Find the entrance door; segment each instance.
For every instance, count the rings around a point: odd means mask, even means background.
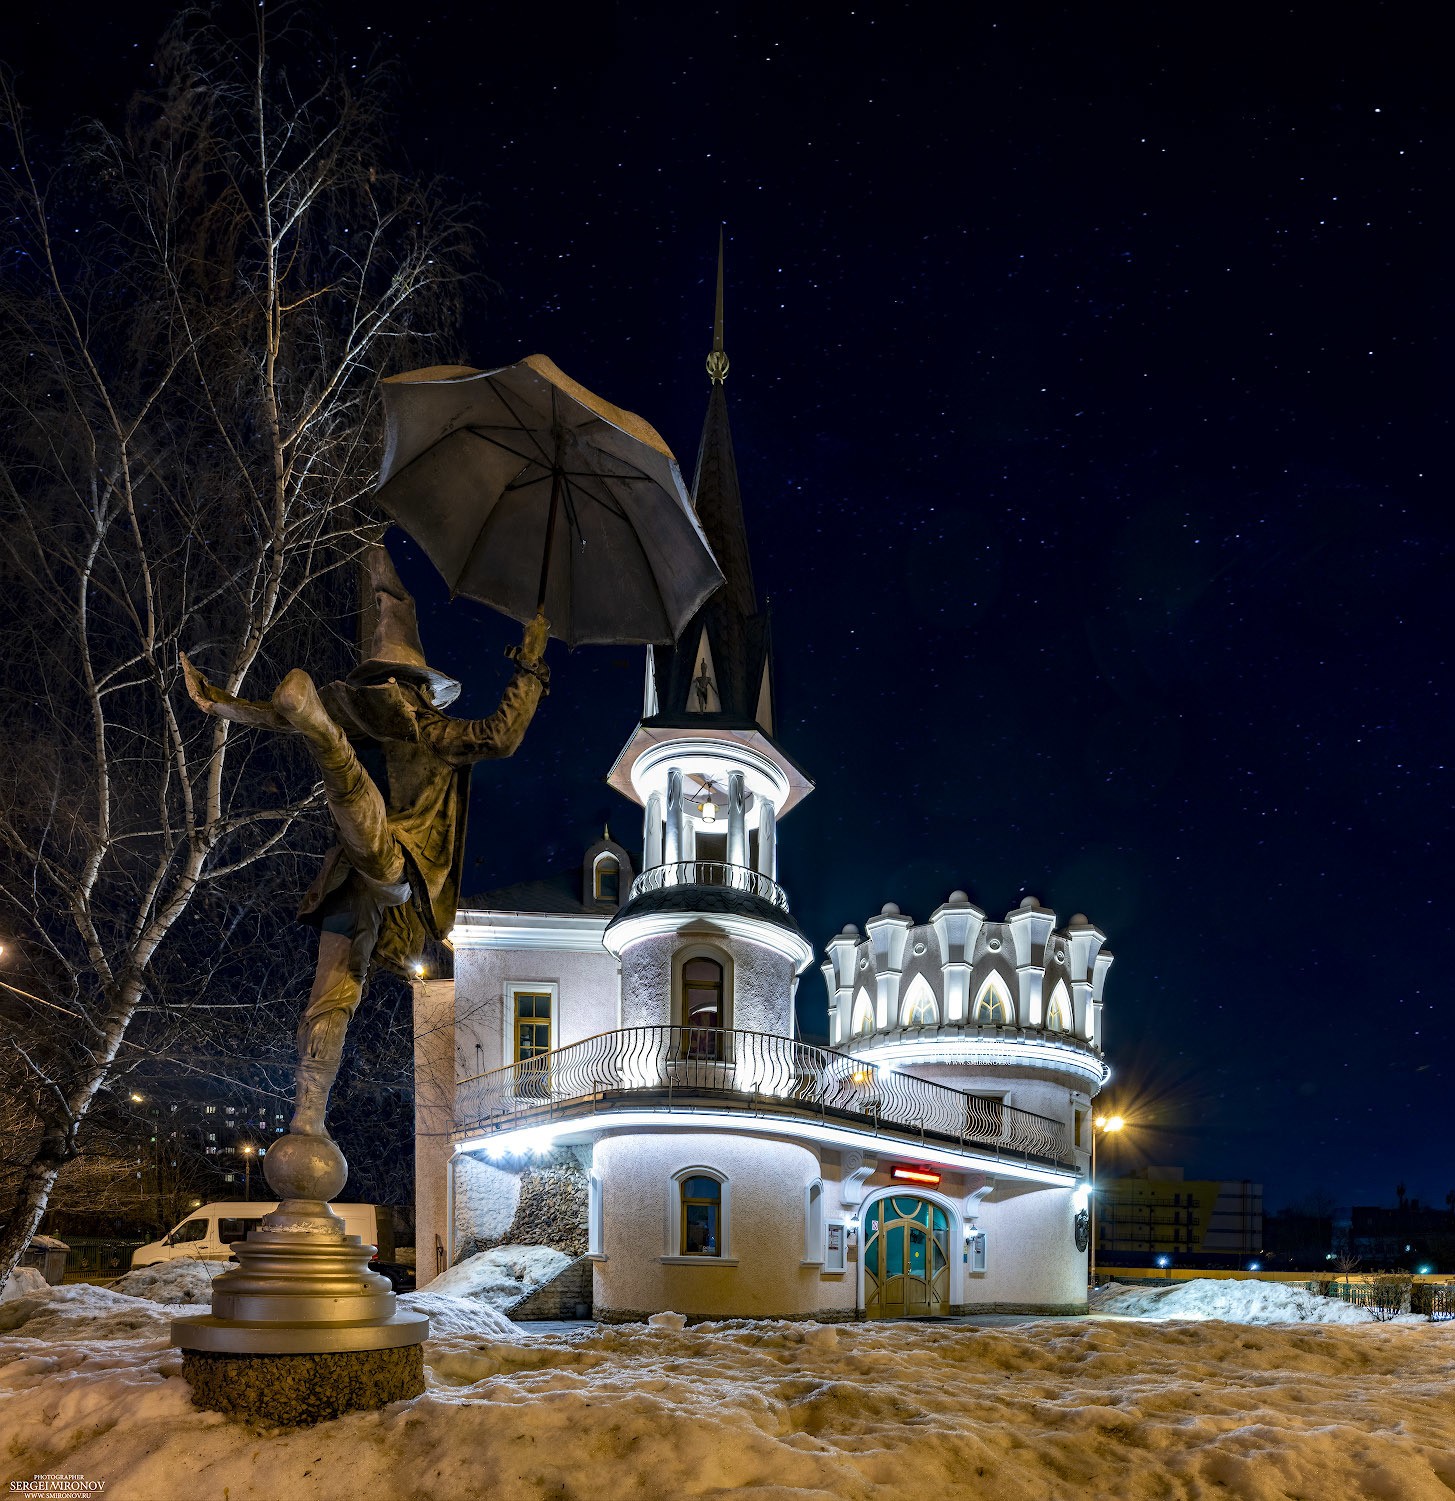
[[[926,1200],[912,1196],[894,1196],[876,1201],[869,1209],[864,1222],[865,1312],[872,1319],[949,1313],[949,1229],[946,1211]]]

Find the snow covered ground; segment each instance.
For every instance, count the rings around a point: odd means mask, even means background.
[[[0,1306],[0,1476],[10,1480],[57,1473],[104,1481],[110,1501],[406,1498],[583,1501],[728,1496],[756,1501],[855,1501],[889,1496],[1047,1498],[1386,1498],[1391,1501],[1448,1501],[1455,1488],[1455,1325],[1328,1322],[1272,1323],[1217,1321],[1196,1298],[1173,1319],[1125,1316],[1046,1320],[990,1329],[950,1325],[818,1325],[765,1322],[605,1327],[549,1335],[505,1324],[491,1302],[463,1288],[417,1296],[447,1301],[461,1326],[439,1332],[426,1349],[430,1390],[418,1400],[303,1431],[260,1430],[192,1409],[165,1326],[180,1309],[106,1290],[76,1286],[23,1293]],[[1224,1313],[1263,1317],[1285,1289],[1217,1283]],[[1144,1293],[1108,1297],[1123,1316]]]
[[[1184,1282],[1131,1286],[1112,1284],[1097,1289],[1092,1298],[1092,1310],[1103,1315],[1166,1319],[1223,1320],[1248,1324],[1309,1323],[1359,1324],[1377,1321],[1370,1310],[1336,1299],[1319,1296],[1293,1284],[1248,1280],[1195,1279]]]

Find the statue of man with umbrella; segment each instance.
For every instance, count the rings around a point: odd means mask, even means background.
[[[344,1244],[343,1224],[326,1206],[347,1181],[347,1164],[327,1130],[326,1109],[348,1029],[374,961],[405,972],[428,940],[447,935],[459,900],[469,778],[475,762],[514,753],[549,683],[543,659],[548,633],[568,642],[670,642],[722,581],[669,450],[647,422],[594,396],[540,355],[502,369],[432,368],[384,381],[386,452],[376,500],[421,545],[452,589],[526,622],[514,675],[495,714],[473,721],[444,715],[461,684],[429,666],[419,640],[415,605],[381,545],[368,558],[379,618],[370,655],[346,680],[320,687],[300,668],[288,673],[266,701],[242,700],[210,684],[184,656],[186,688],[199,709],[244,725],[301,735],[316,764],[338,838],[300,911],[320,932],[316,977],[298,1029],[295,1108],[290,1131],[268,1148],[263,1172],[283,1202],[234,1250],[241,1267],[214,1282],[213,1314],[176,1321],[197,1405],[235,1408],[239,1371],[218,1372],[208,1360],[349,1353],[396,1356],[424,1339],[427,1321],[395,1312],[388,1284],[364,1267],[370,1248]],[[418,1358],[383,1381],[371,1370],[371,1390],[385,1402],[423,1389]],[[362,766],[358,745],[382,751],[383,785]],[[252,1414],[297,1421],[266,1405]]]
[[[244,701],[210,685],[184,655],[182,662],[189,695],[201,710],[245,725],[301,735],[317,766],[338,839],[303,902],[299,914],[320,932],[315,982],[298,1028],[295,1102],[290,1134],[325,1139],[327,1098],[338,1071],[346,1030],[361,999],[371,961],[406,975],[429,941],[445,938],[454,921],[459,896],[471,769],[477,761],[511,755],[520,744],[549,681],[543,657],[549,624],[539,612],[527,625],[514,677],[494,715],[479,720],[452,720],[441,711],[459,695],[461,683],[428,666],[418,636],[415,602],[404,587],[384,546],[374,546],[367,561],[378,615],[369,657],[344,680],[319,689],[304,669],[290,671],[267,702]],[[353,742],[372,743],[382,750],[386,784],[381,788],[362,766]],[[268,1155],[271,1183],[290,1147]]]

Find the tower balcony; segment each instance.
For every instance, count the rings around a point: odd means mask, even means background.
[[[630,899],[678,887],[695,886],[722,888],[743,893],[766,902],[785,913],[789,910],[787,897],[782,887],[771,877],[751,867],[712,860],[689,860],[656,865],[646,870],[636,878],[630,890]]]
[[[454,1138],[460,1149],[511,1154],[629,1126],[745,1126],[879,1152],[914,1153],[937,1161],[970,1161],[979,1168],[1055,1183],[1076,1181],[1077,1159],[1062,1122],[839,1052],[775,1034],[736,1030],[659,1025],[618,1029],[457,1083]]]

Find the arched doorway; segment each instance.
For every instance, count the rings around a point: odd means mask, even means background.
[[[894,1195],[880,1198],[870,1205],[863,1219],[864,1307],[867,1318],[884,1318],[947,1314],[950,1309],[950,1251],[949,1215],[941,1206],[916,1195]]]

